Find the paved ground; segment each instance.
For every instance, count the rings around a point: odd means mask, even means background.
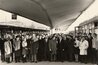
[[[0,62],[0,65],[95,65],[97,64],[92,64],[88,63],[88,64],[81,63],[69,62],[53,62],[43,61],[45,62],[32,63],[29,62],[25,63],[16,63],[12,62],[14,63],[8,63],[10,64],[3,62],[5,63]]]

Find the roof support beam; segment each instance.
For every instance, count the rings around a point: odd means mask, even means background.
[[[37,1],[33,0],[30,1],[32,1],[39,5],[41,7],[45,13],[50,23],[51,27],[52,29],[53,27],[53,25],[50,17],[47,11],[47,9],[45,9],[43,5]]]

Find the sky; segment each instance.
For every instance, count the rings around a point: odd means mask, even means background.
[[[76,21],[64,32],[67,33],[70,31],[73,31],[75,26],[77,26],[81,23],[92,18],[96,16],[98,16],[98,0],[94,0],[96,1],[91,5],[90,5],[88,9],[84,11]]]

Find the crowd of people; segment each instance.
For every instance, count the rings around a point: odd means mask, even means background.
[[[19,35],[15,35],[11,36],[10,34],[7,34],[2,37],[0,37],[0,43],[1,57],[1,61],[4,62],[10,63],[11,62],[16,62],[14,63],[21,62],[34,62],[36,63],[42,61],[59,62],[63,62],[65,61],[74,62],[72,61],[77,62],[88,63],[88,62],[92,63],[96,63],[97,59],[96,58],[98,54],[98,47],[97,36],[95,33],[93,36],[90,34],[89,34],[86,36],[75,36],[75,37],[71,35],[61,34],[50,34],[52,35],[44,34],[31,34]]]

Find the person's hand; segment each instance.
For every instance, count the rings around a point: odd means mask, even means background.
[[[38,48],[37,49],[38,51]]]
[[[51,49],[50,50],[51,52]]]
[[[74,47],[77,47],[75,44]]]
[[[64,49],[63,50],[64,52]]]

